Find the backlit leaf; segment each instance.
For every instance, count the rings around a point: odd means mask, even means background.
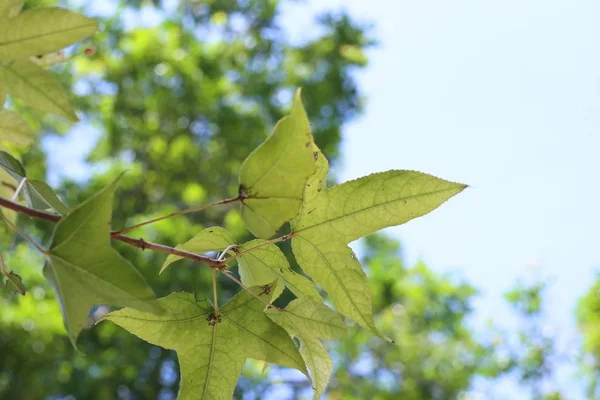
[[[9,94],[21,99],[28,106],[63,117],[74,122],[78,121],[65,91],[52,73],[27,60],[22,60],[9,63],[5,65],[0,65],[0,80]]]
[[[0,20],[5,19],[13,18],[17,16],[20,12],[23,6],[24,0],[2,0],[0,3]]]
[[[291,301],[283,312],[275,312],[271,309],[266,311],[269,318],[287,330],[290,335],[299,339],[301,345],[300,352],[309,369],[315,390],[314,399],[319,399],[325,390],[332,371],[332,362],[325,348],[319,339],[333,339],[346,335],[347,329],[340,315],[321,303],[316,302],[306,297]]]
[[[167,311],[162,315],[155,315],[126,308],[109,314],[104,318],[115,323],[149,343],[177,351],[181,373],[181,379],[178,400],[230,400],[233,396],[235,386],[245,360],[251,358],[297,369],[308,375],[303,361],[296,347],[286,331],[270,320],[263,311],[265,305],[246,291],[241,291],[222,307],[219,314],[220,320],[213,319],[213,325],[209,321],[214,311],[212,306],[207,299],[198,301],[192,293],[174,293],[159,300],[160,305]],[[252,288],[256,294],[268,301],[271,297],[258,288]]]
[[[30,207],[43,210],[52,208],[62,215],[68,214],[70,210],[58,197],[50,186],[43,181],[27,179],[26,183],[22,191]],[[0,167],[8,173],[19,183],[27,177],[25,169],[22,164],[8,153],[0,150]]]
[[[321,303],[322,299],[312,282],[308,279],[290,268],[289,263],[281,250],[275,244],[263,245],[265,241],[261,239],[256,239],[240,246],[239,251],[243,252],[248,249],[255,248],[251,251],[244,253],[238,258],[239,264],[239,272],[243,283],[249,286],[265,285],[277,279],[297,297],[308,296]],[[272,298],[277,298],[280,293],[276,293]]]
[[[23,12],[15,17],[4,21],[0,26],[0,61],[11,61],[54,52],[64,48],[94,34],[98,28],[98,22],[76,13],[59,8],[35,8]]]
[[[75,209],[57,224],[48,254],[49,259],[44,268],[44,275],[50,282],[59,300],[64,321],[69,337],[74,345],[92,306],[102,304],[131,307],[149,312],[160,312],[160,308],[151,289],[140,272],[110,246],[110,227],[113,197],[117,180]]]
[[[222,251],[230,245],[235,244],[235,241],[231,235],[226,229],[219,227],[211,227],[203,230],[187,242],[176,246],[176,249],[183,250],[197,254],[202,254],[211,251]],[[182,259],[182,257],[176,255],[170,254],[161,268],[160,273],[161,273],[172,263]]]
[[[26,121],[21,118],[18,114],[8,110],[0,110],[0,141],[6,141],[23,145],[27,145],[31,143],[33,139],[33,133]],[[5,103],[0,92],[0,107]]]
[[[278,122],[272,135],[248,156],[240,170],[240,192],[247,196],[242,202],[242,217],[248,229],[256,236],[262,238],[269,238],[286,222],[296,217],[302,204],[304,189],[307,179],[315,173],[315,163],[312,146],[313,141],[309,124],[298,91],[296,94],[293,108],[291,114]]]
[[[390,226],[398,225],[428,213],[465,188],[466,186],[414,171],[391,171],[375,174],[326,189],[327,162],[319,151],[317,159],[317,173],[308,181],[305,194],[305,201],[293,228],[295,234],[292,240],[292,247],[301,268],[326,290],[335,306],[340,312],[376,334],[380,335],[373,321],[370,291],[366,276],[356,257],[347,244],[368,234]]]

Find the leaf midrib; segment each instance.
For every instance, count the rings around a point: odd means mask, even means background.
[[[43,37],[56,35],[67,32],[84,28],[91,27],[97,24],[94,22],[90,22],[86,24],[59,30],[48,32],[50,33],[38,34],[30,36],[26,36],[19,39],[10,40],[6,41],[0,41],[0,48],[22,42],[38,39]]]
[[[56,102],[44,92],[39,90],[37,86],[33,85],[29,80],[24,78],[23,76],[16,72],[13,67],[15,65],[13,64],[9,66],[4,66],[2,67],[11,72],[19,78],[22,82],[28,86],[37,93],[39,94],[56,107],[64,113],[65,115],[72,116],[72,113],[69,112],[69,110],[64,108]]]
[[[313,229],[329,223],[332,223],[339,220],[352,217],[358,214],[369,211],[376,208],[386,206],[392,203],[401,201],[405,201],[424,196],[433,195],[448,191],[453,191],[458,189],[456,188],[447,188],[405,197],[400,198],[389,201],[382,203],[376,204],[341,216],[328,219],[310,226],[306,227],[300,229],[295,231],[296,234],[305,233]],[[328,192],[323,194],[323,196],[328,196],[330,192],[329,190]]]
[[[354,301],[352,297],[347,290],[346,286],[344,285],[342,281],[339,277],[336,271],[328,260],[324,256],[321,252],[319,248],[311,242],[305,238],[297,235],[298,238],[303,240],[312,246],[315,250],[319,256],[324,262],[328,268],[333,274],[338,282],[339,286],[337,287],[341,287],[344,292],[352,305],[355,311],[360,315],[362,319],[366,324],[368,326],[372,326],[369,321],[360,310],[358,306]]]

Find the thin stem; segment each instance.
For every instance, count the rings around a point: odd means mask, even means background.
[[[252,291],[252,290],[239,280],[232,275],[226,270],[222,270],[221,272],[227,277],[236,283],[253,296],[258,299],[269,307],[270,307],[280,312],[283,312],[283,310],[262,298],[258,295]]]
[[[257,245],[243,250],[236,253],[228,258],[221,261],[225,265],[232,260],[237,258],[245,254],[253,251],[259,248],[264,247],[268,245],[288,240],[294,237],[296,233],[292,232],[291,233],[269,240],[261,243]]]
[[[176,255],[181,257],[208,264],[211,268],[222,269],[224,264],[214,259],[175,248],[130,237],[117,232],[111,232],[111,238],[128,244],[143,250],[148,249],[159,252]],[[10,201],[0,197],[0,206],[34,218],[48,221],[56,223],[60,221],[62,217],[58,215],[36,210]]]
[[[228,204],[238,201],[242,198],[238,195],[237,197],[225,199],[209,203],[199,206],[179,211],[163,216],[159,217],[137,224],[122,229],[116,232],[119,233],[126,233],[130,231],[138,228],[144,226],[163,220],[177,216],[183,215],[195,212],[201,211],[214,206]]]
[[[233,250],[231,249],[239,248],[239,245],[235,244],[231,244],[233,245],[230,245],[223,250],[217,259],[219,261],[223,261],[228,251]]]
[[[219,312],[218,299],[217,292],[216,277],[216,273],[215,269],[211,269],[212,274],[213,292],[213,304],[214,312],[215,316],[218,316]]]
[[[40,253],[44,254],[48,254],[48,252],[44,249],[27,234],[10,221],[2,214],[0,213],[1,218],[9,227],[20,235],[28,242],[36,248]]]
[[[27,180],[27,178],[23,178],[19,184],[16,188],[13,195],[11,199],[11,201],[16,201],[20,192],[24,186]]]

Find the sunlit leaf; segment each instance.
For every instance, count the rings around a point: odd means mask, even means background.
[[[307,183],[305,198],[300,214],[293,227],[295,234],[291,245],[301,268],[326,290],[335,306],[340,312],[376,334],[380,335],[373,321],[370,291],[366,276],[354,254],[347,244],[368,234],[390,226],[398,225],[428,213],[465,188],[466,186],[414,171],[390,171],[371,175],[339,185],[327,191],[326,186],[327,162],[319,151],[317,159],[317,172]]]
[[[211,227],[203,230],[187,242],[176,246],[176,249],[183,250],[197,254],[202,254],[211,251],[221,251],[231,245],[236,243],[230,233],[226,229],[219,227]],[[176,255],[170,254],[161,268],[160,273],[161,273],[171,264],[181,259],[182,257]]]
[[[24,2],[23,0],[2,0],[0,3],[0,20],[12,18],[16,17],[20,12],[23,6]]]
[[[283,366],[297,369],[308,375],[302,357],[286,331],[270,320],[263,311],[265,305],[246,291],[240,291],[219,311],[219,318],[214,318],[213,306],[206,299],[198,301],[192,293],[174,293],[158,300],[160,304],[166,311],[162,316],[129,309],[125,309],[108,314],[105,318],[115,323],[149,343],[176,351],[181,369],[181,379],[178,399],[183,400],[230,400],[233,396],[234,390],[244,362],[248,358],[262,360]],[[258,288],[253,288],[254,292],[268,301],[271,297]]]
[[[44,268],[44,275],[50,282],[60,302],[64,321],[69,337],[74,345],[92,306],[100,304],[131,307],[149,312],[160,312],[160,308],[151,289],[140,272],[110,246],[110,225],[116,180],[101,191],[75,209],[57,224],[48,254],[49,259]]]
[[[98,22],[76,13],[59,8],[35,8],[23,12],[15,17],[4,21],[0,26],[0,61],[11,61],[54,52],[64,48],[94,34],[98,28]]]
[[[56,79],[51,72],[45,70],[32,62],[26,60],[13,62],[5,65],[0,65],[0,80],[9,94],[21,99],[24,103],[31,107],[60,116],[75,122],[78,121],[65,91]]]
[[[26,121],[21,118],[18,114],[8,110],[0,110],[0,141],[7,141],[23,145],[27,145],[31,143],[33,139],[33,133]],[[5,103],[2,95],[0,92],[0,106]]]
[[[248,156],[240,170],[240,192],[248,197],[242,201],[242,217],[248,229],[255,235],[261,238],[267,238],[271,236],[286,222],[296,217],[302,204],[304,188],[308,178],[315,173],[315,163],[312,146],[313,141],[309,124],[298,91],[296,95],[293,108],[291,114],[278,122],[272,135]]]
[[[297,299],[289,303],[284,312],[274,312],[270,309],[266,311],[269,318],[288,331],[291,336],[299,339],[301,345],[300,352],[309,369],[315,390],[314,399],[318,400],[326,389],[332,370],[332,362],[325,348],[319,339],[335,339],[345,335],[347,329],[340,315],[321,303],[316,302],[306,296],[305,298]]]
[[[12,198],[14,191],[14,180],[4,169],[0,169],[0,197],[8,199]],[[14,224],[16,220],[16,214],[14,211],[4,208],[0,208],[0,214],[6,218],[10,222]]]

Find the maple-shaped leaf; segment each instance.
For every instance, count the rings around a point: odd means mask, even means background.
[[[117,324],[142,339],[152,344],[177,351],[181,372],[181,377],[178,400],[231,400],[236,384],[246,358],[261,360],[300,370],[308,376],[303,360],[298,350],[286,331],[268,318],[264,312],[265,304],[246,291],[241,291],[222,307],[217,318],[214,314],[213,306],[206,299],[197,300],[193,294],[179,292],[160,299],[159,303],[167,311],[160,316],[127,308],[107,314],[104,318]],[[258,295],[268,301],[271,297],[258,288],[250,288]]]
[[[464,189],[466,185],[446,181],[427,174],[413,171],[395,170],[374,174],[338,185],[330,189],[326,189],[327,161],[319,150],[317,160],[317,173],[307,181],[304,203],[298,217],[293,224],[292,248],[298,262],[302,269],[326,290],[337,310],[377,335],[381,336],[373,321],[370,290],[365,273],[355,255],[347,244],[366,235],[387,227],[401,224],[428,213]]]
[[[110,232],[113,197],[117,179],[101,191],[80,205],[56,225],[50,249],[47,251],[48,261],[44,267],[44,276],[48,279],[56,293],[60,303],[65,326],[70,339],[74,345],[92,306],[102,304],[117,306],[128,306],[151,312],[161,312],[154,294],[143,276],[134,266],[111,247],[110,240]]]
[[[60,50],[85,38],[95,33],[99,27],[97,22],[81,15],[61,8],[49,7],[51,8],[38,8],[27,10],[11,18],[0,18],[0,61],[12,61],[50,53]],[[7,7],[9,13],[21,7],[17,5],[12,7]],[[13,0],[2,0],[11,3]]]
[[[298,90],[296,94],[291,114],[278,122],[272,135],[267,138],[262,144],[251,153],[241,166],[239,178],[240,186],[240,192],[244,197],[242,201],[242,217],[248,229],[256,236],[262,238],[270,238],[286,222],[296,217],[302,204],[304,188],[308,178],[315,173],[315,163],[313,151],[313,140],[309,123]]]
[[[282,327],[293,337],[297,338],[300,343],[300,352],[309,369],[315,391],[313,399],[318,400],[326,389],[332,370],[332,361],[322,343],[319,339],[335,339],[345,335],[348,330],[340,315],[323,304],[314,301],[310,298],[305,297],[291,301],[283,312],[272,312],[273,310],[266,311],[269,318]]]

